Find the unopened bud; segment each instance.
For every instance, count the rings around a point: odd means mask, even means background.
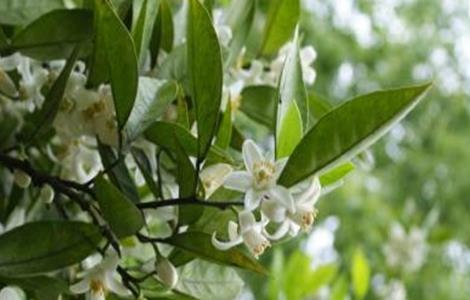
[[[165,286],[171,289],[175,287],[178,281],[178,274],[176,269],[172,263],[167,259],[166,258],[162,258],[162,260],[158,261],[155,266],[158,278]]]
[[[22,188],[26,188],[30,185],[31,181],[31,177],[23,171],[16,169],[14,171],[14,180],[17,185]]]
[[[47,204],[49,204],[53,202],[54,196],[55,195],[54,191],[50,185],[47,184],[42,187],[42,188],[39,196],[42,201]]]

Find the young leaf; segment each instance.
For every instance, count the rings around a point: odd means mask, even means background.
[[[333,184],[337,182],[347,175],[355,169],[355,167],[353,163],[347,162],[336,167],[331,170],[328,171],[320,176],[320,182],[322,187],[328,186]]]
[[[167,0],[161,0],[156,20],[154,26],[150,43],[151,60],[151,65],[154,66],[156,62],[160,48],[170,53],[173,47],[174,32],[172,15],[171,8]]]
[[[222,119],[220,123],[217,135],[215,144],[221,148],[222,149],[227,149],[230,145],[231,138],[232,132],[232,113],[231,106],[232,106],[230,101],[227,101],[227,103],[225,111],[222,116]]]
[[[115,233],[118,238],[126,237],[135,234],[144,224],[143,216],[139,209],[112,184],[106,180],[100,175],[95,180],[95,184],[94,189],[98,203],[105,219],[114,233]]]
[[[276,104],[276,90],[272,86],[266,85],[259,85],[257,86],[249,86],[243,89],[241,96],[241,103],[240,110],[245,114],[252,119],[265,126],[271,129],[275,128]]]
[[[133,3],[133,20],[137,20],[132,24],[132,36],[136,47],[136,51],[138,55],[139,66],[142,66],[145,62],[146,56],[152,33],[152,29],[154,25],[156,18],[158,10],[159,5],[158,1],[154,0],[149,1],[147,0],[134,0]]]
[[[160,80],[148,77],[140,77],[139,80],[138,91],[134,106],[125,127],[125,132],[128,143],[134,140],[156,120],[163,115],[168,105],[176,98],[177,90],[177,86],[175,82],[163,80]]]
[[[357,248],[354,252],[352,260],[351,273],[353,290],[356,299],[363,299],[365,296],[369,288],[370,272],[370,268],[366,257],[361,249]]]
[[[197,156],[199,161],[203,160],[209,150],[216,128],[221,99],[223,76],[221,54],[217,35],[213,27],[209,14],[203,5],[197,0],[190,0],[190,5],[188,14],[187,35],[187,55],[191,84],[191,95],[195,105],[198,134],[198,147]]]
[[[160,193],[159,189],[153,177],[152,173],[152,168],[151,164],[144,151],[138,148],[132,148],[131,151],[133,158],[142,174],[147,185],[150,191],[151,191],[155,198],[159,198],[161,196]]]
[[[417,105],[431,85],[426,83],[425,85],[380,91],[358,97],[346,102],[327,114],[307,133],[291,155],[279,179],[279,183],[289,187],[313,174],[321,171],[343,160],[347,160],[375,142],[379,138],[385,134],[393,125],[404,117]]]
[[[50,60],[68,58],[77,44],[92,40],[93,34],[93,14],[90,10],[78,9],[73,10],[55,10],[42,16],[27,26],[12,38],[11,47],[15,50],[19,51],[24,55],[40,60]]]
[[[109,74],[118,124],[120,129],[122,129],[131,113],[137,92],[138,78],[138,74],[137,59],[133,41],[127,29],[113,9],[109,0],[95,0],[95,43],[92,67],[89,82],[95,85],[107,79]]]
[[[90,224],[80,222],[60,221],[41,221],[26,224],[0,235],[0,276],[11,277],[17,277],[53,271],[79,262],[94,252],[101,239],[101,235],[98,228]]]
[[[260,265],[257,261],[247,256],[239,250],[234,248],[224,251],[217,250],[211,243],[211,235],[209,234],[198,232],[185,232],[171,237],[171,238],[165,240],[165,242],[179,248],[191,253],[205,260],[211,261],[219,264],[233,266],[262,274],[266,274],[267,272],[264,267]]]
[[[60,0],[2,0],[0,3],[0,16],[1,14],[0,22],[1,24],[16,25],[23,25],[27,24],[40,16],[45,14],[50,11],[57,9],[65,8],[64,1]]]
[[[275,0],[271,1],[264,30],[264,35],[261,49],[261,53],[265,55],[270,55],[275,54],[280,47],[287,41],[288,41],[294,31],[300,15],[300,0]]]
[[[276,130],[276,157],[281,158],[289,156],[295,147],[300,141],[303,135],[303,128],[308,128],[309,115],[308,108],[308,99],[303,80],[299,50],[298,31],[296,31],[295,37],[291,44],[282,72],[279,84],[277,113]]]

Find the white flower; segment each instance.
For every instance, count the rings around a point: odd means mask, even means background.
[[[25,57],[21,57],[21,59],[17,68],[19,73],[21,74],[20,86],[19,87],[20,98],[26,102],[30,111],[32,111],[37,107],[41,107],[44,100],[44,97],[41,92],[42,87],[48,80],[48,71],[42,67],[40,63],[29,58]]]
[[[52,203],[54,198],[54,191],[50,185],[46,184],[41,188],[40,192],[39,199],[45,203],[48,204]]]
[[[83,279],[70,287],[70,291],[74,294],[80,294],[87,293],[87,299],[92,300],[104,300],[108,291],[109,291],[121,296],[129,296],[129,291],[125,286],[114,277],[115,271],[119,262],[118,254],[112,253],[104,258],[102,262],[90,269],[85,271],[85,274]]]
[[[218,163],[220,164],[215,164],[207,167],[202,170],[200,174],[200,179],[205,191],[205,197],[208,198],[220,187],[222,186],[225,180],[233,170],[231,166],[223,163]]]
[[[313,179],[309,179],[292,188],[291,192],[293,195],[295,208],[293,212],[287,210],[272,200],[265,200],[261,206],[261,210],[264,216],[273,222],[282,223],[276,232],[272,235],[266,232],[265,235],[271,239],[275,240],[281,238],[288,233],[292,236],[296,236],[300,229],[307,231],[310,229],[314,221],[317,211],[315,207],[314,207],[320,196],[321,192],[321,186],[318,177],[313,177]]]
[[[12,211],[7,220],[5,224],[2,225],[0,222],[0,234],[1,234],[21,225],[25,224],[26,213],[25,209],[21,207],[17,207]]]
[[[167,259],[166,258],[162,258],[162,259],[156,262],[155,267],[158,279],[167,287],[170,289],[174,288],[178,282],[178,273],[176,269],[172,263]]]
[[[220,250],[227,250],[242,243],[244,243],[255,257],[261,255],[270,244],[269,240],[262,234],[267,223],[265,219],[257,222],[253,214],[249,211],[243,211],[239,213],[239,220],[240,230],[238,230],[238,224],[232,221],[229,221],[228,226],[228,231],[229,241],[225,242],[221,242],[216,237],[216,232],[213,233],[212,238],[212,243],[214,247]]]
[[[283,159],[276,162],[265,158],[256,144],[250,140],[246,140],[243,145],[242,149],[244,162],[247,171],[237,171],[228,176],[225,182],[225,187],[229,189],[245,192],[244,203],[245,209],[251,211],[257,208],[260,204],[263,198],[268,198],[282,205],[290,211],[294,211],[294,202],[291,195],[286,188],[276,184],[277,180],[287,160]]]
[[[0,67],[0,93],[2,93],[10,97],[16,97],[18,93],[18,92],[15,85],[13,81],[5,71]]]
[[[29,175],[22,171],[18,169],[15,169],[14,172],[14,181],[19,187],[23,188],[27,188],[31,183],[31,178]]]
[[[315,49],[311,46],[307,46],[302,48],[299,52],[301,64],[303,79],[306,85],[312,85],[316,78],[316,73],[311,65],[315,60],[317,56]],[[280,50],[277,58],[270,64],[272,75],[273,81],[276,82],[281,74],[286,58],[290,48],[293,44],[290,42],[283,46]]]
[[[0,300],[22,300],[26,299],[25,295],[24,295],[23,291],[16,287],[8,286],[0,290]]]
[[[426,233],[422,230],[416,227],[412,227],[408,234],[403,227],[398,223],[393,223],[390,230],[389,239],[383,250],[386,257],[387,266],[388,265],[393,268],[400,268],[407,272],[413,272],[419,270],[425,261],[428,250],[428,247],[426,241]]]

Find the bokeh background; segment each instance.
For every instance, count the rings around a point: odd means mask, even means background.
[[[433,80],[435,86],[419,107],[404,121],[395,127],[390,134],[356,160],[356,170],[346,178],[341,186],[323,196],[318,205],[319,213],[312,232],[273,248],[261,260],[272,268],[270,279],[249,277],[250,286],[240,299],[470,299],[470,185],[469,181],[470,151],[470,1],[463,0],[303,0],[301,30],[303,34],[303,45],[313,45],[318,53],[314,66],[318,75],[310,93],[320,95],[334,106],[358,94],[382,88],[387,88]]]

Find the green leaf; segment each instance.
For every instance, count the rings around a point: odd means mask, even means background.
[[[303,132],[302,122],[300,112],[295,101],[291,101],[288,109],[285,113],[282,119],[280,119],[280,124],[277,130],[276,158],[278,159],[286,157],[290,155],[302,138]]]
[[[363,299],[367,293],[369,287],[370,273],[371,271],[366,257],[363,252],[360,248],[356,248],[353,255],[352,260],[351,272],[353,291],[355,295],[356,299]]]
[[[309,94],[308,98],[308,102],[310,117],[310,125],[313,125],[333,108],[329,101],[324,97],[315,92],[310,91]]]
[[[100,241],[101,237],[99,229],[93,225],[80,222],[60,221],[40,221],[26,224],[0,235],[0,276],[11,277],[19,277],[57,270],[79,262],[94,252]]]
[[[171,8],[167,0],[161,0],[156,20],[154,26],[150,43],[150,48],[152,64],[150,65],[154,66],[157,60],[158,54],[160,49],[170,52],[173,48],[174,32],[173,22]]]
[[[140,77],[139,80],[138,91],[134,106],[125,127],[125,132],[128,142],[133,141],[154,122],[163,115],[168,105],[176,98],[177,92],[177,87],[176,83],[172,81],[160,80],[148,77]]]
[[[286,58],[279,83],[277,114],[276,129],[276,157],[281,158],[289,156],[302,138],[303,134],[303,128],[308,128],[309,115],[308,106],[308,99],[303,80],[299,50],[298,31],[296,31],[295,37],[292,43]]]
[[[0,282],[9,285],[14,285],[19,287],[24,290],[31,292],[35,294],[37,300],[43,300],[58,299],[59,295],[68,292],[69,288],[68,283],[61,279],[52,277],[44,276],[33,276],[35,277],[13,278],[4,278],[0,277]]]
[[[1,14],[0,22],[1,24],[16,25],[23,25],[27,24],[40,16],[45,14],[50,11],[57,9],[64,8],[64,0],[2,0],[0,3],[0,16]]]
[[[198,182],[198,177],[193,165],[185,151],[179,138],[176,132],[174,132],[174,139],[176,142],[177,181],[179,186],[179,198],[188,198],[196,196],[196,190]],[[197,221],[203,212],[203,206],[180,206],[178,209],[179,216],[177,221],[181,224],[191,224]]]
[[[199,299],[214,299],[227,300],[236,299],[243,288],[244,284],[243,280],[238,275],[236,271],[229,267],[225,267],[199,260],[195,260],[179,269],[179,280],[176,289],[191,295]]]
[[[144,224],[143,216],[139,209],[112,184],[101,175],[95,179],[95,184],[94,188],[95,194],[104,218],[118,238],[126,237],[134,234],[141,229]]]
[[[137,59],[134,44],[128,31],[110,4],[109,0],[95,0],[95,11],[96,15],[95,20],[95,49],[90,77],[90,82],[94,85],[106,80],[108,72],[112,90],[118,125],[122,129],[131,113],[137,92],[138,80],[138,74]]]
[[[147,0],[134,0],[132,4],[133,4],[133,20],[137,20],[132,24],[132,36],[136,47],[136,51],[138,55],[139,66],[143,66],[145,62],[146,57],[148,48],[152,35],[152,30],[157,16],[159,4],[158,1],[154,0],[149,1]]]
[[[245,255],[244,253],[237,249],[233,248],[226,251],[220,251],[213,246],[211,240],[211,235],[209,234],[198,232],[186,232],[174,236],[164,241],[167,243],[191,253],[205,260],[224,265],[232,266],[263,274],[267,273],[263,266],[262,266],[255,260]]]
[[[159,189],[153,177],[152,173],[152,168],[151,164],[144,151],[138,148],[132,148],[131,151],[133,157],[139,169],[142,174],[149,189],[151,191],[155,198],[159,198],[161,196],[160,193]]]
[[[331,295],[331,300],[344,300],[348,294],[348,290],[349,286],[347,278],[345,275],[341,275],[335,282],[332,288]]]
[[[347,162],[336,167],[331,170],[328,171],[320,176],[320,182],[322,187],[328,186],[334,184],[339,181],[355,169],[355,167],[353,163]]]
[[[162,147],[171,152],[177,151],[177,145],[173,133],[175,133],[188,156],[197,156],[197,144],[198,146],[197,138],[192,135],[188,130],[178,124],[158,121],[151,125],[145,132],[146,139],[161,147]],[[210,150],[209,155],[218,161],[231,162],[231,158],[222,150],[216,146],[212,146]]]
[[[221,148],[222,149],[228,149],[230,145],[231,138],[232,132],[232,113],[231,106],[232,106],[230,101],[227,101],[227,103],[225,111],[222,116],[222,119],[220,123],[217,135],[215,144]]]
[[[286,186],[291,186],[309,176],[326,169],[341,161],[347,160],[375,142],[379,138],[385,134],[393,125],[404,117],[417,105],[431,85],[416,86],[390,90],[380,91],[358,97],[344,103],[327,114],[307,133],[291,155],[279,179],[279,183]]]
[[[44,102],[40,110],[35,111],[30,117],[33,127],[25,127],[23,134],[25,138],[26,142],[30,142],[35,138],[43,134],[49,129],[50,129],[55,118],[59,110],[60,104],[63,98],[67,82],[80,52],[80,46],[76,46],[75,50],[74,50],[60,74],[46,95]]]
[[[241,101],[240,110],[249,117],[254,120],[270,129],[274,129],[275,125],[276,107],[276,89],[271,86],[267,85],[258,85],[256,86],[249,86],[244,89],[241,94]]]
[[[187,33],[187,59],[190,72],[191,88],[191,95],[195,105],[198,134],[198,160],[202,162],[210,148],[211,142],[216,130],[217,121],[221,100],[223,78],[221,54],[217,35],[213,27],[209,14],[203,5],[197,0],[190,0],[190,5],[188,14]]]
[[[55,10],[42,16],[30,24],[14,36],[11,43],[11,48],[19,51],[24,55],[40,60],[50,60],[68,58],[77,44],[92,40],[93,34],[93,14],[91,10],[77,9],[72,10]]]
[[[263,41],[261,49],[261,53],[265,55],[270,55],[275,54],[280,47],[288,41],[295,29],[300,15],[300,0],[271,0],[264,31]]]

